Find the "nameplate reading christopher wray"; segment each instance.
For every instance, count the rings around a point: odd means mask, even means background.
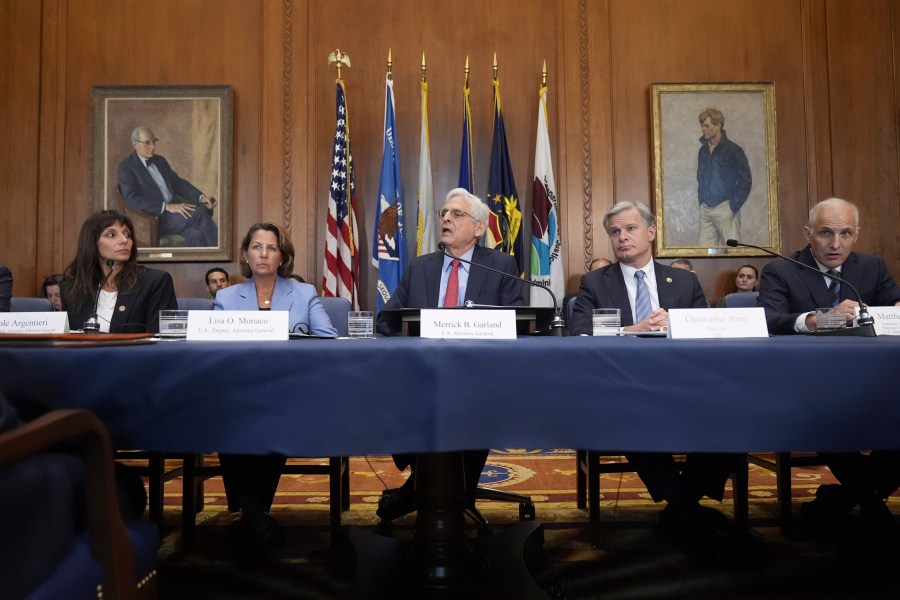
[[[289,339],[289,311],[218,311],[198,310],[188,312],[187,341],[276,341]]]
[[[420,337],[436,339],[516,339],[516,319],[515,310],[443,309],[423,309],[420,313]]]

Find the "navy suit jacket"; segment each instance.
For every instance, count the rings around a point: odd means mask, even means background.
[[[159,320],[158,315],[160,310],[173,310],[178,308],[172,277],[167,272],[142,266],[143,271],[137,287],[128,293],[119,290],[109,329],[109,333],[159,333]],[[63,305],[67,308],[70,330],[80,329],[93,312],[93,302],[83,307],[71,308],[67,299],[67,295],[71,280],[67,279],[61,283],[61,294]]]
[[[791,255],[793,259],[810,266],[814,270],[806,269],[787,261],[779,260],[768,263],[762,270],[757,305],[765,308],[767,324],[770,334],[792,334],[797,317],[801,314],[832,305],[823,274],[819,271],[808,245],[804,249]],[[852,252],[842,266],[841,276],[858,289],[865,305],[874,306],[891,306],[900,300],[900,289],[887,269],[885,261],[880,257]],[[858,300],[852,290],[846,285],[840,285],[840,299]]]
[[[117,175],[121,193],[126,204],[130,207],[156,215],[162,214],[164,201],[163,195],[144,163],[136,152],[132,152],[129,156],[120,163],[117,170]],[[165,158],[159,155],[154,155],[154,162],[174,199],[180,199],[181,202],[198,205],[202,192],[190,183],[179,176],[171,167]]]
[[[12,274],[9,268],[3,265],[0,265],[0,312],[9,312],[12,294],[13,279]]]
[[[523,288],[526,284],[518,279],[518,269],[515,259],[511,255],[479,246],[475,246],[469,271],[465,300],[484,305],[499,306],[526,306]],[[434,252],[414,259],[409,262],[398,286],[382,310],[409,308],[437,308],[440,291],[441,272],[443,267],[444,253]],[[380,333],[387,335],[400,333],[392,330],[381,312],[378,317],[377,328]],[[484,265],[508,274],[513,277],[505,277],[497,273],[476,266]]]
[[[289,311],[289,324],[291,330],[323,337],[337,337],[338,333],[332,324],[324,307],[318,297],[315,287],[309,284],[301,283],[291,278],[277,277],[271,301],[271,311]],[[216,294],[213,310],[259,310],[255,283],[251,280],[219,290]],[[296,326],[302,323],[302,327]]]
[[[619,308],[621,312],[621,323],[622,327],[634,324],[634,319],[620,264],[615,263],[606,267],[587,273],[582,277],[580,289],[572,311],[570,329],[570,335],[591,335],[593,331],[592,324],[592,309],[597,308]],[[660,307],[667,310],[673,308],[709,308],[697,277],[693,273],[654,262],[655,276]]]

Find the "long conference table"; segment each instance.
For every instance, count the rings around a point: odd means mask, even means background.
[[[281,453],[291,456],[329,456],[421,452],[439,462],[459,450],[477,448],[581,448],[614,452],[637,451],[695,452],[836,451],[900,448],[900,338],[788,337],[729,340],[680,340],[630,337],[527,337],[506,341],[429,340],[414,338],[379,338],[368,340],[301,339],[284,342],[164,342],[114,347],[0,347],[0,389],[11,401],[91,409],[106,423],[117,446],[175,453]]]

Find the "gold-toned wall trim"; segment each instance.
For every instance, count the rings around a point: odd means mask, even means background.
[[[590,85],[589,48],[587,14],[587,0],[579,0],[578,7],[579,31],[579,47],[581,106],[582,140],[582,208],[584,222],[583,227],[583,246],[585,271],[589,270],[589,266],[593,255],[592,204],[592,173],[591,160],[592,154],[590,124]]]
[[[283,61],[282,84],[283,91],[282,140],[283,149],[282,166],[282,194],[283,228],[286,234],[290,234],[292,229],[292,199],[291,188],[292,134],[291,129],[292,119],[293,27],[293,0],[283,0]]]

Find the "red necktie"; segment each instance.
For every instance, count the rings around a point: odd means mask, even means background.
[[[451,262],[452,269],[449,276],[447,283],[443,307],[456,307],[458,304],[458,298],[459,286],[458,271],[461,261],[457,259],[453,259]]]

